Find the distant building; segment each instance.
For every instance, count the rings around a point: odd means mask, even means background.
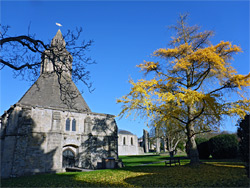
[[[137,155],[144,154],[144,150],[143,147],[140,147],[139,144],[137,136],[128,131],[124,130],[119,130],[118,133],[118,155]]]
[[[65,70],[62,81],[59,83],[57,74],[55,73],[53,64],[58,64],[63,70],[65,67],[72,67],[72,57],[66,49],[65,42],[59,29],[52,41],[49,49],[42,58],[42,62],[40,76],[37,80],[19,101],[8,109],[0,118],[1,138],[1,177],[13,177],[37,173],[54,172],[61,172],[70,167],[86,168],[90,169],[105,168],[104,164],[107,158],[114,160],[118,159],[117,126],[113,115],[97,113],[92,112],[73,82],[71,76],[71,72]],[[133,142],[135,148],[137,148],[137,138],[133,136],[126,144]]]

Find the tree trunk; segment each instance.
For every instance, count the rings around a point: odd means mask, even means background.
[[[156,152],[159,153],[160,153],[160,141],[159,134],[159,130],[156,126],[155,132],[156,140]]]
[[[157,137],[156,140],[156,152],[159,153],[160,153],[160,138]]]
[[[190,164],[195,164],[199,163],[199,155],[197,147],[195,140],[194,129],[193,122],[191,122],[187,128],[187,137],[188,135],[187,149],[188,155],[191,161],[190,160]]]
[[[163,151],[166,152],[166,140],[167,139],[163,138]]]
[[[190,159],[190,164],[195,164],[199,163],[199,155],[197,147],[195,140],[195,136],[193,115],[193,107],[191,103],[188,107],[188,122],[186,126],[188,140],[187,143],[187,147],[188,155]]]

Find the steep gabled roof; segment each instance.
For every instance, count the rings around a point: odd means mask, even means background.
[[[63,83],[59,83],[58,78],[58,77],[55,73],[53,74],[42,74],[38,79],[18,102],[20,104],[32,106],[37,106],[47,108],[55,108],[65,110],[76,110],[80,112],[91,112],[91,111],[81,94],[74,83],[70,78],[66,85],[70,85],[69,89],[65,93],[62,87],[64,86]]]
[[[45,50],[44,54],[47,54],[42,58],[40,78],[36,81],[19,101],[18,103],[23,105],[36,106],[47,108],[53,108],[71,111],[72,110],[82,112],[91,112],[91,111],[81,94],[72,80],[71,75],[70,69],[72,65],[72,59],[70,53],[66,49],[66,44],[64,39],[60,30],[59,29],[53,40],[52,38],[50,49]],[[55,72],[55,65],[64,72]]]

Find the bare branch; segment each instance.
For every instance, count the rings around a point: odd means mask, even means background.
[[[41,75],[45,69],[47,63],[52,67],[49,73],[50,74],[56,73],[60,87],[61,97],[62,100],[71,107],[70,105],[74,105],[74,100],[77,96],[76,92],[72,91],[72,86],[70,86],[70,82],[66,80],[65,74],[70,76],[75,82],[79,81],[85,85],[90,92],[94,90],[90,81],[90,71],[87,70],[87,66],[95,63],[90,57],[86,57],[86,51],[88,51],[93,42],[92,40],[86,41],[81,39],[82,28],[77,28],[71,32],[69,29],[64,39],[62,39],[62,43],[67,45],[61,45],[55,46],[45,43],[41,40],[37,40],[34,36],[30,35],[30,24],[28,27],[28,35],[11,36],[7,36],[8,26],[1,26],[0,45],[1,50],[0,59],[0,66],[1,70],[7,67],[12,69],[16,77],[20,76],[24,79],[27,78],[27,80],[34,81],[39,75],[41,65]],[[75,63],[72,64],[73,58]]]
[[[2,63],[2,64],[7,66],[11,68],[12,69],[16,70],[20,70],[26,67],[29,69],[32,69],[33,66],[40,65],[41,63],[42,62],[31,64],[27,63],[23,65],[18,67],[13,65],[14,64],[11,64],[1,59],[0,58],[0,63]]]

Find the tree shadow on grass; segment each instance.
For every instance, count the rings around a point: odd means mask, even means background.
[[[216,166],[205,164],[201,164],[198,166],[187,165],[170,167],[161,166],[153,167],[144,166],[140,167],[128,167],[119,169],[107,170],[101,170],[89,172],[84,172],[80,173],[78,172],[54,174],[31,176],[24,179],[24,177],[20,178],[6,180],[2,182],[2,187],[136,187],[134,186],[143,187],[248,187],[249,181],[244,172],[244,169],[238,168],[233,168],[225,166]]]
[[[29,176],[24,176],[13,179],[13,178],[6,179],[2,179],[1,182],[1,187],[124,187],[124,183],[123,185],[122,182],[102,181],[100,181],[101,178],[105,178],[105,174],[103,174],[103,177],[98,176],[96,179],[94,174],[91,175],[91,172],[66,172],[68,173],[48,174],[44,174]]]
[[[126,178],[124,181],[131,185],[135,186],[146,187],[249,187],[249,180],[244,173],[244,169],[238,166],[226,166],[228,165],[222,166],[217,166],[210,164],[201,164],[197,166],[193,166],[188,164],[187,165],[170,167],[161,166],[155,167],[140,167],[134,168],[136,167],[126,168],[130,171],[142,173],[146,173],[146,174],[133,177]]]

